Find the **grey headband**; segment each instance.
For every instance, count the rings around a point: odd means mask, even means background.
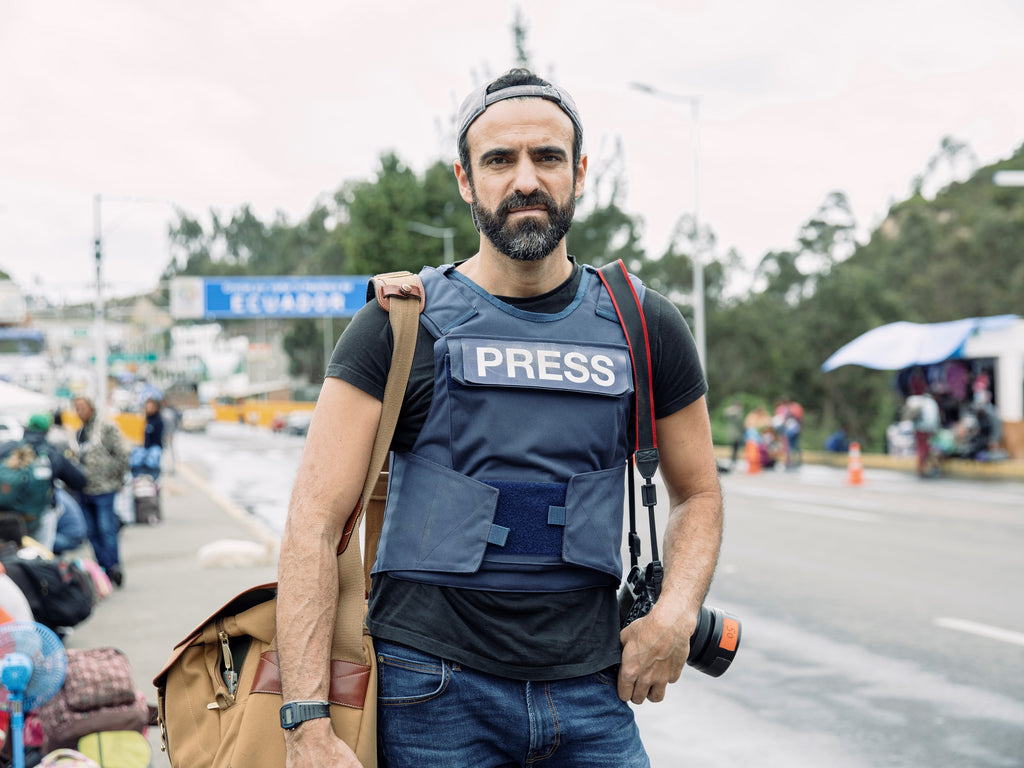
[[[582,126],[578,111],[574,101],[567,91],[555,85],[521,85],[511,86],[488,93],[486,84],[473,91],[464,101],[459,111],[457,141],[461,142],[473,122],[492,104],[505,99],[527,97],[540,97],[556,103],[571,120],[577,132],[582,136]]]

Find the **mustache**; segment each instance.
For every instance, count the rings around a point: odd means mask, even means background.
[[[499,205],[496,211],[497,216],[505,217],[509,215],[513,209],[528,207],[542,206],[549,214],[556,210],[558,206],[554,198],[542,190],[535,190],[527,195],[517,191],[505,198]]]

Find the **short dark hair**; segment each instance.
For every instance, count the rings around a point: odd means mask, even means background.
[[[522,67],[512,69],[494,80],[486,88],[486,93],[490,93],[510,87],[522,85],[530,85],[552,87],[550,83],[527,69]],[[464,131],[459,138],[457,147],[459,163],[466,172],[468,180],[472,185],[472,175],[471,160],[468,142],[468,131]],[[577,171],[582,155],[583,135],[581,126],[574,119],[573,124],[573,174]]]

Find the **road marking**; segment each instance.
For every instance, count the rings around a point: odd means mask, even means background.
[[[1024,646],[1024,633],[1021,633],[963,619],[941,617],[934,620],[935,625],[944,628],[963,632],[1020,646]]]
[[[881,516],[875,514],[817,504],[785,503],[773,503],[770,508],[781,511],[796,512],[798,513],[864,523],[874,523],[880,520]]]
[[[822,495],[813,493],[804,493],[764,488],[745,488],[733,486],[726,489],[726,495],[741,495],[762,500],[782,501],[812,504],[817,504]],[[885,502],[856,498],[844,498],[837,503],[844,508],[867,510],[884,510],[888,507]]]

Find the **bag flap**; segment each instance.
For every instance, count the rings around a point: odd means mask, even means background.
[[[169,670],[187,649],[201,640],[204,628],[211,623],[228,616],[235,616],[267,602],[276,597],[277,585],[275,581],[250,588],[237,595],[205,620],[180,642],[175,645],[170,657],[153,681],[154,687],[163,688],[166,675]]]

